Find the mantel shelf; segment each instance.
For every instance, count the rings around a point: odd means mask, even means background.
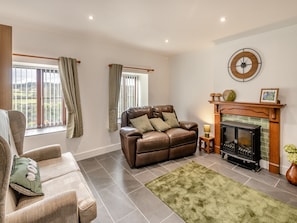
[[[269,171],[275,173],[279,173],[280,169],[280,117],[280,111],[286,104],[258,103],[240,102],[214,101],[210,101],[208,102],[214,105],[215,131],[215,152],[220,154],[220,124],[222,115],[227,114],[253,117],[264,118],[269,120]]]
[[[271,108],[281,108],[287,105],[285,104],[281,104],[265,103],[259,103],[243,102],[238,102],[222,101],[209,101],[209,103],[218,105],[222,105],[237,106],[254,107]]]

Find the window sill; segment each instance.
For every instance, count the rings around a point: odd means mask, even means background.
[[[51,127],[36,129],[32,129],[26,130],[25,135],[25,137],[40,135],[46,134],[59,132],[66,131],[66,126],[59,126],[55,127]]]

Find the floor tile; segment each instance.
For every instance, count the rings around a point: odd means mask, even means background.
[[[177,214],[173,213],[172,214],[161,222],[162,223],[184,223],[183,219],[180,218]]]
[[[126,193],[133,191],[142,186],[142,184],[138,181],[137,181],[135,177],[134,177],[130,174],[124,169],[123,169],[118,170],[118,171],[110,173],[111,176],[113,180],[117,185],[120,189]]]
[[[155,179],[156,177],[151,171],[147,170],[145,171],[135,175],[134,176],[137,180],[143,184],[145,184]]]
[[[147,188],[143,187],[129,194],[129,196],[138,208],[149,221],[151,223],[159,223],[164,219],[168,217],[172,213],[171,209],[167,206],[158,198],[153,194],[152,194]]]
[[[89,158],[91,159],[87,159],[85,160],[79,161],[79,166],[82,166],[83,168],[86,172],[96,169],[101,168],[101,165],[99,164],[95,158]]]
[[[239,182],[243,184],[249,180],[251,178],[246,176],[245,176],[241,174],[237,173],[226,167],[215,163],[211,166],[208,168],[214,170],[214,171],[219,173],[224,176],[228,177],[234,180],[235,181]]]
[[[134,211],[136,208],[134,204],[133,204],[125,193],[120,190],[117,185],[112,185],[102,190],[100,190],[99,194],[101,198],[108,210],[114,221],[116,221],[123,218]]]
[[[119,223],[149,223],[149,222],[143,215],[139,210],[136,210],[134,211],[118,221],[116,222]]]
[[[261,182],[254,179],[251,179],[246,185],[257,190],[266,194],[274,198],[283,202],[288,203],[290,200],[292,196],[291,194],[287,192],[266,184]]]
[[[96,170],[90,171],[87,174],[90,179],[96,190],[97,191],[99,191],[105,189],[105,188],[110,186],[114,184],[115,184],[110,175],[102,168]]]
[[[98,217],[92,223],[180,223],[185,222],[177,215],[149,190],[144,185],[144,184],[181,166],[192,160],[238,182],[240,182],[254,189],[262,192],[274,198],[282,201],[297,208],[297,186],[292,185],[286,180],[285,176],[271,173],[267,170],[263,169],[258,172],[254,172],[228,162],[219,155],[212,153],[208,154],[203,151],[197,151],[194,155],[187,157],[138,168],[130,168],[121,150],[101,155],[96,157],[80,161],[78,163],[87,182],[97,201]]]

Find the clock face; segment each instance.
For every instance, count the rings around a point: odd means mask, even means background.
[[[255,77],[257,76],[261,69],[262,63],[260,55],[254,50],[249,48],[244,48],[235,52],[230,58],[228,64],[228,70],[229,74],[233,79],[237,81],[244,82],[251,80]]]

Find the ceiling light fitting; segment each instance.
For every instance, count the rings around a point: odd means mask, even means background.
[[[226,17],[221,17],[220,20],[220,22],[224,23],[225,21],[226,23]]]

